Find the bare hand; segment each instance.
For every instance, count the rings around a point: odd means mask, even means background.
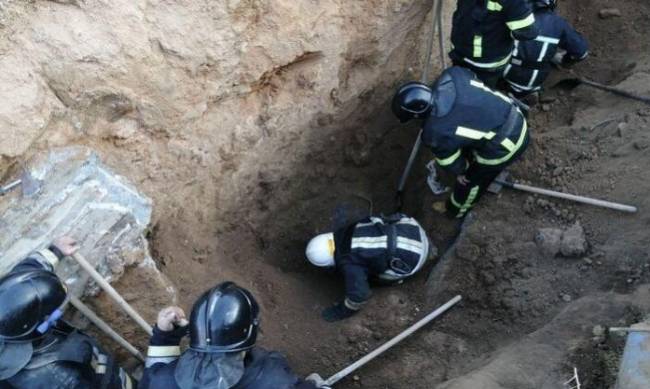
[[[64,236],[55,240],[52,244],[55,247],[65,256],[70,256],[74,254],[74,253],[78,251],[79,247],[76,241],[72,238],[68,236]]]
[[[172,306],[163,309],[159,312],[157,320],[157,327],[161,330],[166,332],[174,330],[175,326],[183,327],[188,325],[189,323],[183,310],[179,307]]]
[[[470,182],[465,175],[461,175],[457,177],[458,184],[459,183],[464,186],[468,185]]]

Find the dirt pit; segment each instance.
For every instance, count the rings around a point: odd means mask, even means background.
[[[173,141],[182,150],[188,140],[167,131],[147,129],[150,143],[94,134],[85,143],[99,149],[107,162],[131,178],[156,200],[157,209],[149,240],[159,267],[177,286],[182,306],[189,309],[196,296],[219,281],[233,280],[253,290],[263,307],[261,345],[284,352],[297,372],[306,375],[314,371],[328,377],[396,334],[455,294],[463,295],[464,301],[436,322],[336,386],[343,388],[559,388],[577,367],[585,388],[611,388],[622,341],[594,330],[596,326],[625,325],[641,320],[647,313],[647,286],[650,282],[648,191],[650,187],[650,107],[581,86],[571,91],[550,88],[566,74],[555,74],[530,120],[534,140],[524,159],[511,168],[515,177],[539,186],[632,204],[641,210],[633,216],[504,190],[499,196],[485,196],[456,245],[449,248],[458,226],[433,211],[432,203],[440,200],[429,193],[424,181],[424,165],[431,156],[424,151],[408,184],[405,211],[421,220],[441,252],[450,249],[444,260],[450,265],[428,280],[429,268],[401,287],[376,289],[371,301],[361,314],[341,323],[329,324],[320,319],[320,311],[342,297],[342,282],[307,266],[303,252],[307,240],[346,218],[351,219],[368,211],[370,201],[374,212],[392,211],[394,191],[417,130],[397,127],[387,108],[391,85],[359,71],[365,77],[350,77],[346,83],[372,83],[337,116],[325,113],[310,120],[300,133],[274,134],[273,118],[283,114],[266,105],[267,115],[258,117],[260,127],[283,139],[272,148],[260,146],[259,156],[248,162],[219,147],[220,165],[205,163],[201,145],[193,144],[192,166],[181,153],[178,164],[156,159]],[[590,39],[592,56],[574,70],[597,81],[620,86],[639,93],[650,94],[650,4],[641,0],[624,0],[614,3],[603,0],[560,2],[560,12]],[[298,98],[310,94],[310,67],[320,54],[310,54],[286,68],[278,68],[261,79],[268,100]],[[541,228],[569,229],[578,224],[585,232],[586,248],[571,257],[550,255],[534,240]],[[146,304],[146,291],[126,275],[116,286],[153,320],[157,308]],[[364,55],[345,57],[350,69],[370,69],[381,64],[376,53],[353,47]],[[120,314],[110,318],[127,338],[144,347],[146,340]],[[295,81],[300,92],[294,96],[274,90],[278,84]],[[159,41],[166,61],[180,61],[184,52],[165,49],[165,41]],[[600,18],[600,9],[618,7],[621,17]],[[421,45],[419,34],[404,34],[407,48]],[[111,311],[105,297],[93,303],[102,311]],[[209,79],[212,64],[206,64],[196,72]],[[219,120],[219,116],[199,115],[197,120]],[[329,97],[340,98],[341,90],[332,91]],[[259,20],[260,14],[240,16]],[[240,141],[220,138],[223,143]],[[216,96],[211,104],[223,102]]]

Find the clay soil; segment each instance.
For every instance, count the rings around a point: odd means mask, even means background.
[[[191,198],[180,199],[183,207],[158,215],[150,240],[160,268],[179,288],[180,304],[188,309],[195,298],[214,283],[230,279],[252,289],[262,303],[263,313],[261,345],[284,352],[297,372],[305,375],[315,371],[327,377],[393,336],[456,293],[463,295],[464,301],[439,320],[337,386],[343,388],[431,388],[481,367],[500,348],[512,344],[543,326],[576,299],[609,290],[625,294],[650,281],[648,242],[650,173],[647,168],[650,161],[650,107],[580,86],[572,91],[550,88],[567,74],[555,74],[531,118],[534,140],[524,159],[511,168],[514,177],[542,186],[637,205],[641,211],[633,216],[504,190],[500,195],[487,195],[473,214],[442,287],[426,283],[431,266],[401,287],[375,289],[373,298],[361,314],[342,323],[329,324],[320,319],[320,311],[342,297],[342,284],[337,278],[311,268],[304,259],[303,248],[310,237],[367,213],[370,199],[375,213],[392,211],[394,191],[417,130],[398,126],[387,112],[387,101],[369,116],[352,115],[343,121],[324,117],[313,125],[308,157],[296,171],[275,171],[272,167],[248,172],[251,181],[247,188],[236,188],[242,194],[238,206],[223,211],[220,220],[206,218],[206,210]],[[650,4],[642,0],[581,0],[562,3],[560,12],[584,33],[592,45],[592,56],[574,70],[602,83],[617,84],[649,95]],[[613,382],[621,341],[608,338],[592,339],[590,326],[575,342],[574,352],[561,362],[565,369],[557,373],[568,378],[576,365],[587,388],[608,388]],[[431,157],[425,150],[409,182],[405,210],[422,221],[442,253],[449,247],[459,227],[431,209],[435,200],[424,183],[424,164]],[[544,257],[533,242],[539,227],[564,228],[579,222],[586,231],[589,249],[581,258]],[[614,322],[592,323],[600,326],[628,324],[640,319],[642,314],[632,307]],[[614,5],[623,16],[601,20],[599,10]],[[129,282],[128,275],[117,286],[134,294],[147,293]],[[184,183],[170,182],[169,193],[182,197]],[[291,153],[294,145],[290,139],[280,153]]]

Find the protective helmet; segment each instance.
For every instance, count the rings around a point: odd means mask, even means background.
[[[318,235],[309,241],[306,250],[306,255],[309,261],[314,265],[320,267],[330,267],[335,265],[334,258],[335,246],[334,235],[332,232]]]
[[[19,342],[35,340],[41,337],[62,314],[62,308],[67,302],[67,291],[60,279],[54,273],[43,270],[30,270],[14,273],[10,273],[0,279],[0,341],[9,342]]]
[[[557,0],[533,0],[533,5],[535,9],[542,9],[547,8],[553,10],[556,8],[557,4]]]
[[[399,87],[393,98],[392,103],[392,110],[395,116],[403,123],[415,118],[425,118],[431,112],[433,105],[433,92],[429,86],[419,82],[409,82]]]
[[[247,350],[255,346],[259,324],[259,308],[258,304],[250,292],[232,282],[224,282],[205,292],[194,304],[190,317],[190,348],[195,351],[210,353],[235,352]]]

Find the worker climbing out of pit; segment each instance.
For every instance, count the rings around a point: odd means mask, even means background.
[[[452,30],[451,35],[452,49],[449,55],[454,65],[466,67],[474,71],[480,80],[490,87],[494,89],[510,59],[515,39],[523,41],[533,39],[538,35],[535,23],[535,18],[528,0],[458,0],[456,10],[453,16]]]
[[[112,356],[107,353],[91,338],[65,322],[61,317],[68,300],[66,287],[53,271],[61,259],[74,253],[78,248],[74,240],[65,236],[55,241],[48,249],[44,249],[30,255],[15,266],[10,272],[0,279],[0,389],[128,389],[137,387],[137,382],[116,365]]]
[[[423,121],[422,142],[431,149],[439,166],[457,177],[453,192],[447,201],[446,210],[449,217],[463,218],[502,170],[520,156],[525,150],[529,142],[529,134],[525,118],[514,102],[508,97],[487,87],[468,69],[454,66],[444,71],[431,87],[418,82],[410,82],[399,87],[392,101],[392,111],[402,123],[416,118]]]
[[[585,59],[588,55],[588,44],[585,38],[579,33],[563,18],[555,12],[557,0],[535,0],[534,3],[536,24],[539,30],[539,34],[534,40],[522,41],[516,41],[512,58],[504,73],[504,77],[510,89],[516,97],[523,98],[532,93],[535,102],[537,93],[552,70],[552,63],[568,66]]]
[[[336,231],[318,235],[309,242],[306,251],[307,258],[313,265],[323,268],[336,269],[343,276],[345,283],[345,299],[337,304],[324,310],[322,316],[328,322],[338,321],[349,317],[358,312],[371,295],[370,280],[382,284],[392,284],[399,283],[418,272],[435,249],[431,248],[430,243],[424,230],[416,220],[400,213],[386,217],[382,216],[372,216],[351,224]]]
[[[224,282],[208,290],[195,302],[188,322],[182,309],[178,307],[169,307],[160,311],[150,344],[144,374],[140,387],[146,389],[299,389],[329,388],[324,384],[298,378],[290,369],[285,358],[277,352],[270,352],[255,346],[260,322],[260,309],[253,295],[247,290],[231,282]],[[190,338],[189,349],[181,353],[179,344],[189,331]]]

